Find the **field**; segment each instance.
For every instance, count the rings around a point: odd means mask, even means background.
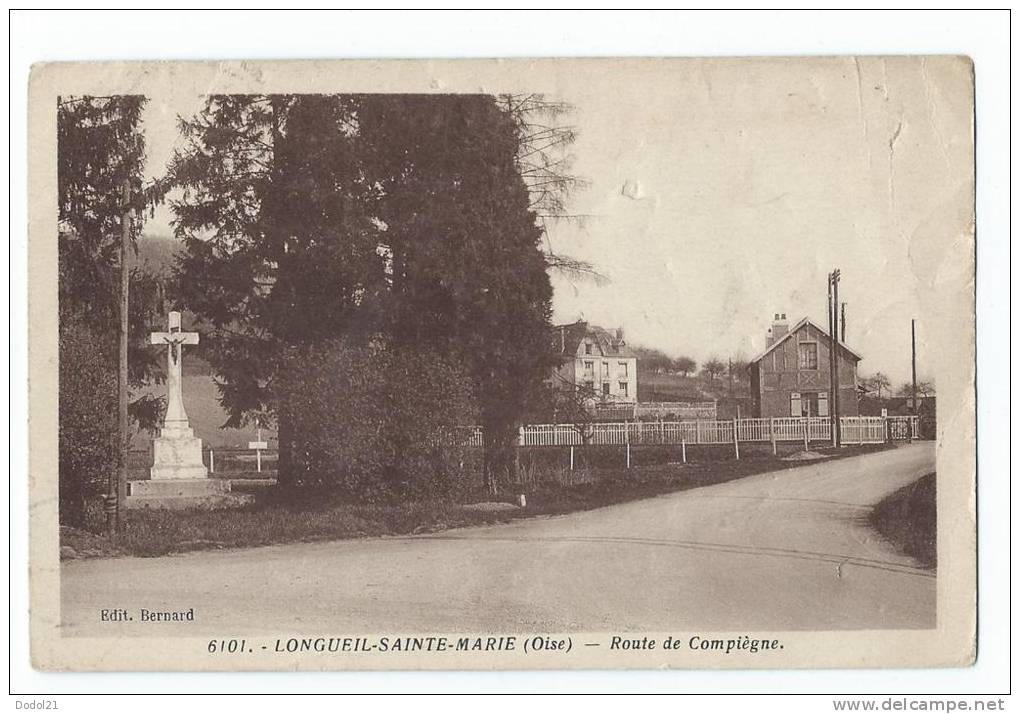
[[[686,377],[680,374],[658,373],[638,368],[638,400],[642,402],[699,401],[717,400],[718,418],[730,418],[736,416],[739,404],[741,416],[750,416],[751,410],[748,381],[734,379],[731,391],[729,379],[723,375],[711,380],[702,374]]]

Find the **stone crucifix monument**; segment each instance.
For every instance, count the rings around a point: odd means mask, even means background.
[[[172,310],[168,317],[168,328],[166,332],[153,332],[150,336],[150,343],[154,345],[166,345],[167,357],[167,403],[163,426],[153,444],[153,463],[151,474],[152,480],[208,478],[208,473],[202,459],[202,442],[190,428],[183,401],[182,367],[183,345],[195,345],[200,341],[198,332],[181,332],[181,314]]]
[[[230,481],[210,478],[202,457],[202,442],[190,427],[183,400],[182,362],[184,345],[199,344],[199,333],[181,331],[181,313],[172,310],[168,316],[168,324],[166,332],[152,332],[149,344],[165,346],[167,355],[167,405],[162,427],[153,442],[153,463],[148,480],[128,481],[128,505],[134,507],[174,508],[195,505],[220,505],[224,498],[229,498]]]

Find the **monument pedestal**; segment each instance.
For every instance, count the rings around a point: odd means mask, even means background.
[[[202,459],[202,441],[194,435],[186,420],[167,423],[153,442],[153,465],[149,471],[152,481],[173,480],[207,479],[208,471]]]
[[[167,423],[153,442],[153,465],[150,470],[150,480],[128,481],[126,507],[134,509],[164,509],[168,510],[191,509],[216,509],[237,507],[252,501],[250,494],[233,494],[229,480],[209,478],[208,471],[202,460],[202,440],[196,437],[186,421],[176,420]]]
[[[175,479],[143,480],[129,481],[125,507],[131,509],[176,510],[215,510],[240,507],[252,502],[254,498],[250,493],[232,493],[229,480],[210,478]]]
[[[149,480],[128,481],[125,508],[182,509],[188,508],[211,509],[235,507],[250,502],[253,497],[247,494],[232,494],[229,481],[209,478],[208,471],[202,459],[202,442],[190,428],[183,401],[182,388],[181,347],[186,344],[198,344],[199,333],[181,331],[181,314],[173,310],[168,316],[168,328],[166,332],[155,332],[150,335],[150,343],[167,347],[167,404],[163,427],[153,443],[153,461]]]

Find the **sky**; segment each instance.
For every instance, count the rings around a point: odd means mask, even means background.
[[[934,332],[945,332],[939,321],[940,277],[952,274],[953,244],[970,238],[970,230],[946,229],[959,224],[960,207],[968,207],[973,184],[969,69],[953,58],[824,58],[805,61],[776,59],[675,61],[654,71],[633,62],[613,72],[559,72],[544,84],[547,95],[575,107],[565,121],[576,127],[577,139],[571,149],[574,171],[588,183],[571,197],[568,211],[588,216],[584,223],[552,225],[548,236],[554,251],[591,262],[609,280],[602,285],[553,274],[555,323],[584,319],[607,328],[623,327],[629,342],[702,361],[714,356],[751,358],[762,351],[773,313],[786,313],[792,324],[804,316],[826,326],[826,274],[841,269],[840,298],[847,303],[847,343],[863,357],[860,373],[885,372],[896,385],[910,379],[910,318],[917,318],[919,379],[934,379]],[[143,119],[150,176],[160,175],[178,143],[176,116],[193,114],[202,104],[198,95],[153,96]],[[161,207],[146,227],[149,234],[171,234],[169,210]]]

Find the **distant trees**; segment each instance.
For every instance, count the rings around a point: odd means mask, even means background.
[[[702,372],[707,376],[710,381],[715,381],[716,377],[724,373],[727,367],[727,366],[720,358],[713,356],[702,364]]]
[[[678,373],[686,378],[697,370],[697,362],[690,357],[682,356],[673,360],[673,369]]]
[[[662,351],[657,349],[644,347],[635,347],[634,350],[638,358],[638,370],[662,374],[672,373],[688,377],[697,370],[697,362],[689,357],[683,356],[672,358]]]
[[[874,393],[880,400],[883,396],[883,392],[888,393],[891,388],[891,383],[888,377],[883,372],[878,372],[869,376],[862,377],[861,384],[869,393]]]
[[[728,360],[726,366],[726,373],[729,378],[737,382],[747,381],[749,377],[748,369],[749,365],[747,358],[742,355],[738,355]]]
[[[638,359],[638,368],[643,371],[652,372],[659,374],[666,373],[672,371],[674,364],[672,359],[662,351],[654,348],[638,347],[634,349]]]
[[[935,391],[933,383],[929,381],[917,381],[917,393],[919,397],[926,398],[934,395]],[[897,389],[897,396],[906,397],[911,397],[913,393],[913,382],[905,382]]]

